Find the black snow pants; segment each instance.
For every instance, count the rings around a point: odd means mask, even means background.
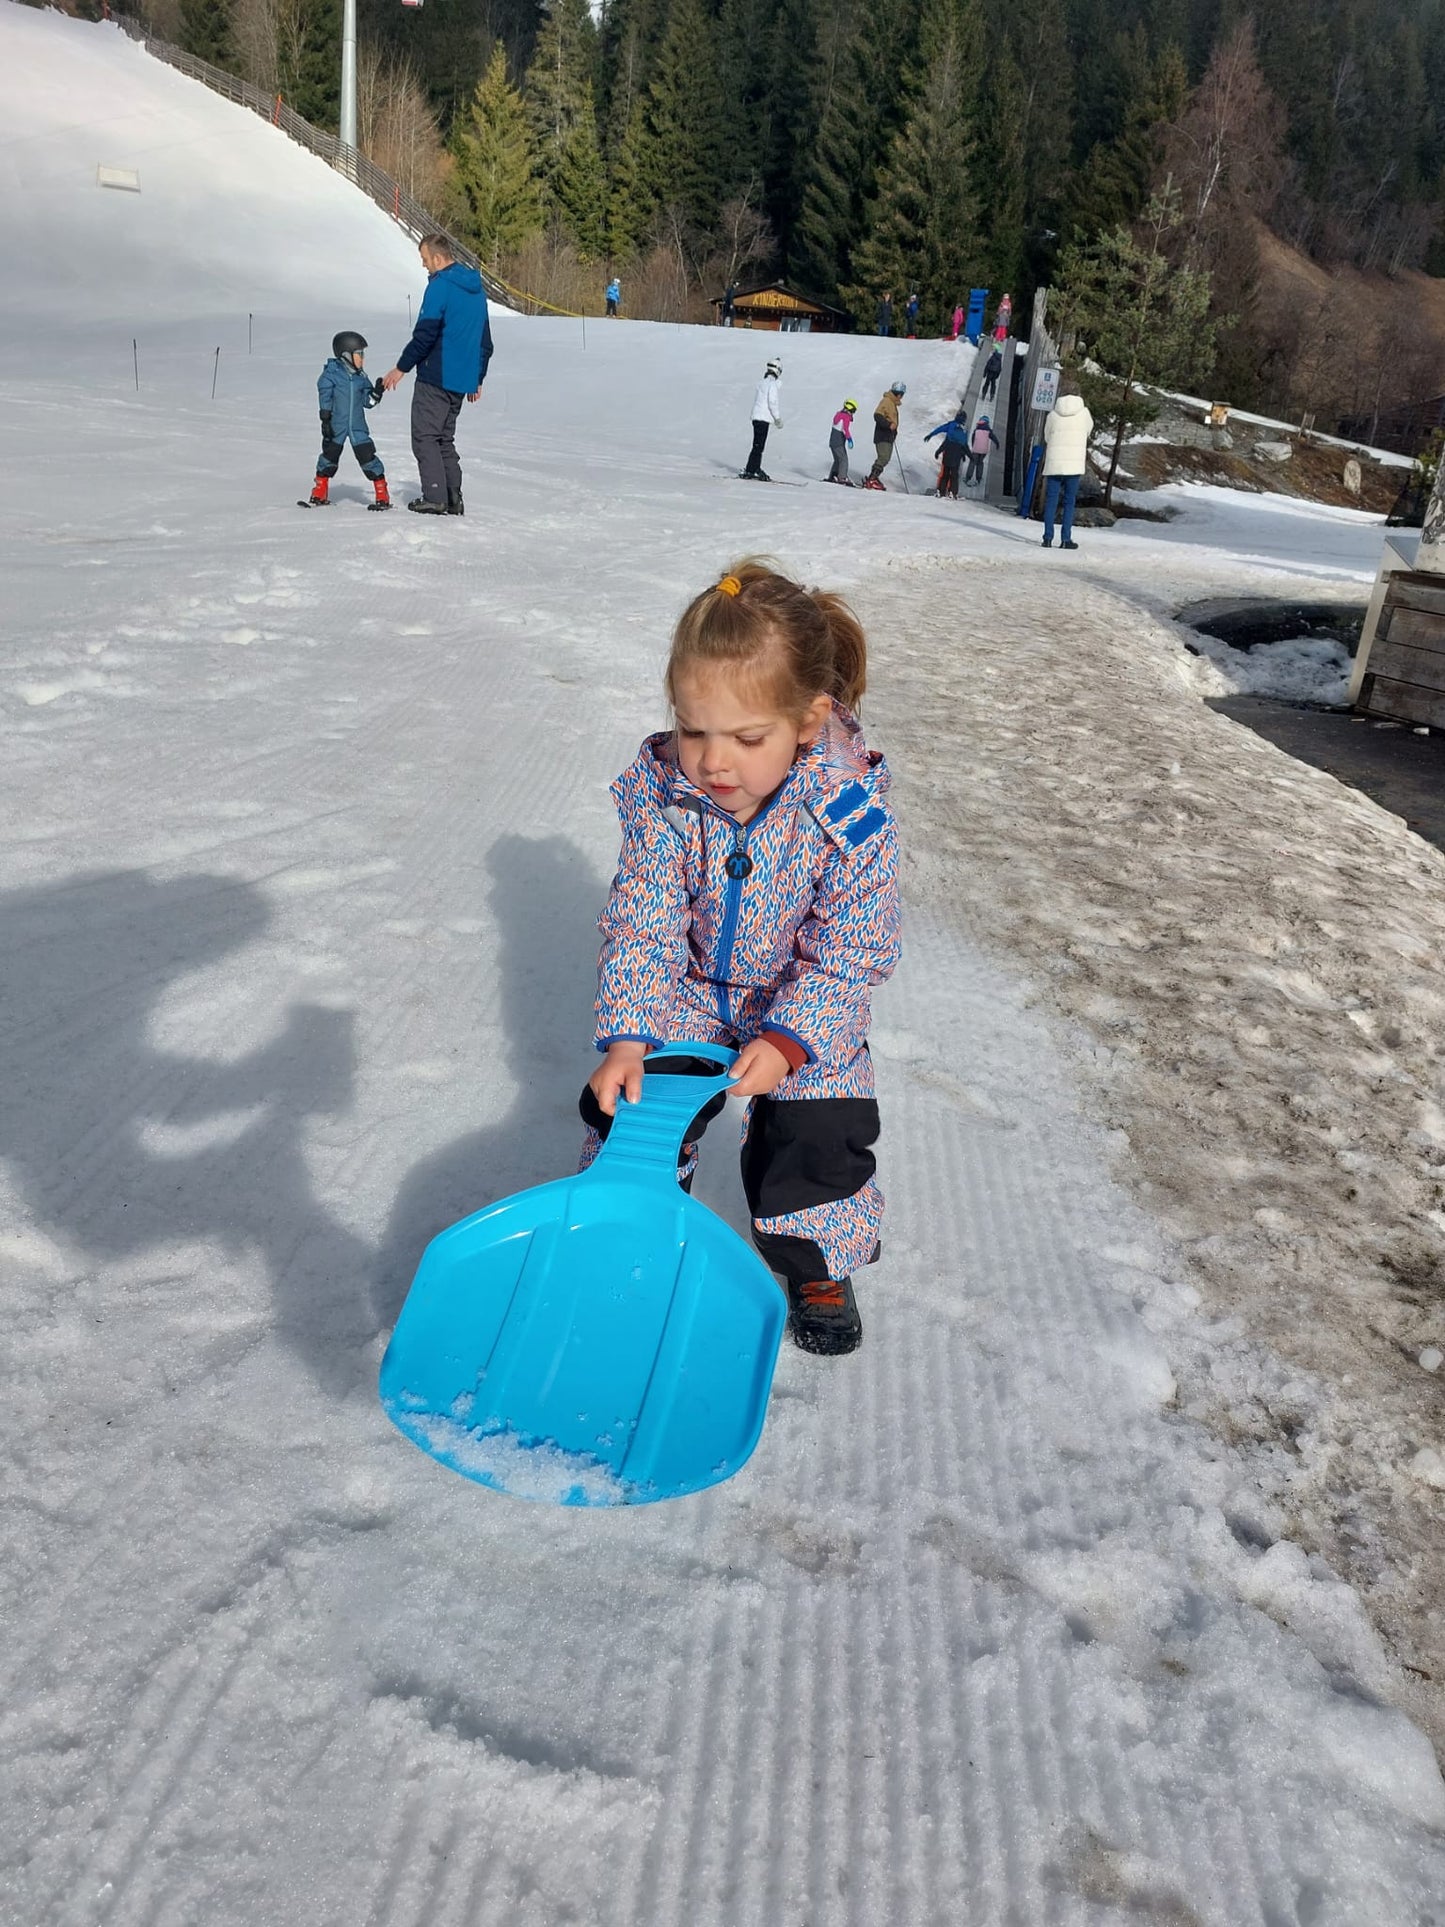
[[[821,1206],[831,1206],[862,1241],[852,1262],[860,1265],[874,1262],[879,1254],[875,1223],[882,1203],[872,1182],[877,1167],[873,1149],[880,1132],[879,1109],[875,1098],[820,1098],[790,1101],[761,1096],[753,1100],[747,1137],[741,1152],[742,1179],[751,1217],[753,1242],[770,1269],[796,1286],[843,1273],[832,1269],[819,1241],[800,1232],[817,1224],[804,1217],[800,1229],[781,1232],[775,1226]],[[728,1099],[720,1094],[704,1104],[687,1130],[678,1180],[690,1192],[698,1141],[711,1121],[725,1109]],[[605,1142],[612,1124],[589,1087],[583,1087],[578,1110],[588,1128]],[[656,1068],[676,1074],[715,1069],[710,1062],[679,1057]]]
[[[753,420],[753,442],[744,473],[751,475],[761,472],[762,455],[768,438],[770,423],[766,420]]]
[[[345,440],[337,441],[323,429],[322,447],[315,471],[318,477],[332,478],[337,474]],[[353,451],[364,475],[373,480],[383,477],[385,473],[384,466],[377,452],[373,441],[368,439],[361,441],[352,441]]]
[[[420,477],[423,500],[446,505],[449,495],[460,497],[462,488],[462,474],[454,438],[455,427],[464,396],[418,380],[414,385],[411,416],[411,442]]]

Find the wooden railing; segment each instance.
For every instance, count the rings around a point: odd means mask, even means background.
[[[365,193],[408,233],[417,238],[433,232],[447,236],[456,259],[476,268],[490,297],[512,307],[533,300],[484,268],[475,253],[453,235],[387,173],[353,148],[345,147],[338,136],[317,129],[285,103],[282,95],[271,93],[150,34],[141,23],[126,15],[115,15],[115,24],[143,45],[151,55],[264,118],[297,143],[310,150]]]

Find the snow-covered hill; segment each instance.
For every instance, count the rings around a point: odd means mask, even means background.
[[[1090,1122],[1076,1080],[1081,1032],[1040,1010],[1038,982],[974,935],[1049,878],[1055,824],[1068,817],[1073,886],[1091,883],[1077,843],[1092,807],[1129,843],[1136,809],[1054,773],[1015,820],[1005,783],[1045,762],[1037,664],[1067,651],[1074,764],[1089,757],[1091,690],[1117,723],[1187,739],[1191,836],[1212,807],[1211,738],[1152,612],[1181,595],[1313,579],[1351,593],[1373,572],[1377,527],[1281,510],[1262,531],[1213,503],[1204,547],[1181,524],[1043,557],[1034,530],[967,504],[734,483],[759,363],[781,345],[786,417],[775,472],[817,484],[837,403],[907,379],[904,449],[915,488],[929,473],[920,442],[969,371],[950,346],[503,318],[484,400],[463,414],[467,517],[367,516],[353,468],[326,515],[296,509],[316,456],[314,380],[335,328],[359,324],[388,366],[422,280],[409,242],[332,174],[253,118],[156,66],[117,33],[0,3],[1,253],[24,269],[0,299],[5,638],[0,644],[0,1457],[8,1503],[0,1523],[0,1918],[7,1927],[290,1927],[795,1927],[1100,1927],[1145,1919],[1221,1927],[1424,1927],[1445,1888],[1445,1790],[1357,1594],[1288,1539],[1286,1454],[1249,1458],[1180,1414],[1183,1374],[1225,1350],[1238,1382],[1327,1409],[1241,1326],[1207,1323],[1178,1248],[1138,1202],[1127,1145]],[[577,1516],[502,1501],[440,1471],[390,1431],[373,1392],[381,1345],[426,1236],[469,1208],[566,1167],[588,1055],[596,914],[616,850],[607,782],[661,716],[658,673],[675,611],[730,558],[755,549],[856,594],[873,622],[874,707],[912,850],[907,964],[877,1003],[887,1257],[861,1284],[866,1347],[832,1367],[787,1350],[760,1450],[731,1484],[674,1506]],[[400,496],[410,480],[404,390],[374,418]],[[736,1171],[722,1142],[703,1164],[704,1194],[737,1219]],[[1127,854],[1184,848],[1165,796]],[[97,162],[140,169],[140,198],[96,189]],[[1125,675],[1111,653],[1133,625],[1143,668]],[[1103,906],[1091,942],[1134,943]]]
[[[222,319],[244,329],[248,312],[275,317],[336,305],[396,310],[415,281],[415,251],[408,237],[329,168],[252,114],[161,64],[113,26],[92,26],[5,0],[0,15],[5,121],[0,157],[6,255],[0,305],[10,332],[40,348],[53,330],[124,334],[127,352],[135,325]],[[139,192],[98,185],[101,168],[139,176]]]

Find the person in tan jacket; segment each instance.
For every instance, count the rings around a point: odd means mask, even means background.
[[[882,474],[892,457],[900,426],[900,402],[906,391],[906,384],[897,380],[882,397],[874,412],[874,436],[875,460],[864,487],[883,491]]]

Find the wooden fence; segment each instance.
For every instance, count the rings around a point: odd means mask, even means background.
[[[476,254],[443,226],[391,176],[353,148],[345,146],[336,135],[317,129],[285,103],[283,98],[223,70],[151,34],[130,16],[116,15],[115,24],[143,45],[149,54],[263,118],[320,158],[364,192],[409,234],[418,239],[429,233],[445,233],[457,259],[477,269],[489,296],[505,305],[545,306],[505,282],[483,266]]]
[[[1356,704],[1365,713],[1445,730],[1445,574],[1399,570],[1387,577],[1382,613],[1370,644]]]

